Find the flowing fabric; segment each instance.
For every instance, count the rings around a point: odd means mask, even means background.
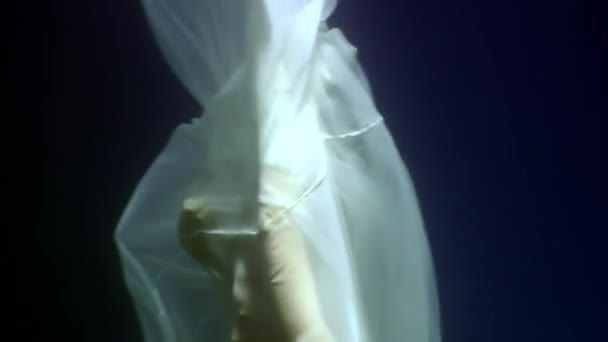
[[[191,342],[227,340],[231,327],[230,298],[221,291],[211,271],[195,261],[179,246],[176,224],[185,198],[202,197],[219,215],[218,231],[257,233],[259,204],[283,208],[304,236],[324,317],[337,342],[440,342],[438,303],[432,258],[412,181],[370,93],[368,82],[356,58],[356,50],[338,29],[328,29],[325,21],[336,5],[335,1],[307,0],[143,0],[144,7],[160,47],[173,70],[206,111],[202,116],[176,129],[165,148],[142,179],[124,213],[115,234],[123,266],[125,280],[132,295],[146,342]]]

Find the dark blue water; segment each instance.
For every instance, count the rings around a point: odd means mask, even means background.
[[[607,202],[605,195],[606,155],[604,131],[608,99],[608,35],[600,4],[578,1],[352,1],[343,0],[330,23],[341,28],[359,50],[359,56],[369,78],[378,107],[384,115],[416,183],[436,262],[445,342],[542,341],[600,341],[605,333],[600,329],[606,315],[603,302]],[[44,122],[45,155],[41,207],[36,216],[39,223],[34,233],[39,272],[34,272],[38,284],[45,284],[39,292],[42,310],[36,317],[55,334],[69,341],[137,341],[140,337],[134,312],[125,289],[111,234],[139,178],[167,141],[172,128],[198,114],[198,107],[171,73],[156,48],[137,2],[107,1],[90,4],[62,0],[54,9],[50,31],[51,98]]]

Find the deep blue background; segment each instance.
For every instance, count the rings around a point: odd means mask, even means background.
[[[532,341],[605,341],[606,307],[604,303],[605,231],[608,226],[605,185],[606,155],[604,132],[608,95],[608,36],[605,9],[590,1],[483,1],[479,0],[373,1],[342,1],[330,23],[341,28],[359,51],[359,56],[370,81],[379,109],[383,113],[416,184],[435,259],[438,276],[445,342]],[[36,283],[43,285],[33,318],[65,341],[140,341],[135,315],[121,279],[121,271],[111,234],[136,184],[177,125],[198,114],[198,107],[170,71],[155,46],[137,1],[108,0],[95,2],[62,1],[53,6],[48,55],[52,82],[43,126],[44,154],[40,208],[34,233],[37,262]]]

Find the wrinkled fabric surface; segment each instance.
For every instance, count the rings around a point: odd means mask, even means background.
[[[202,198],[217,217],[217,233],[257,234],[260,205],[282,208],[280,214],[288,216],[303,238],[323,317],[337,342],[440,341],[439,312],[432,258],[412,180],[374,103],[367,80],[356,58],[356,50],[338,29],[329,29],[325,21],[336,5],[335,1],[311,0],[143,0],[144,8],[160,47],[177,76],[206,110],[201,117],[177,127],[164,149],[141,180],[120,221],[115,234],[127,285],[134,301],[146,342],[229,341],[234,315],[231,308],[231,294],[226,292],[211,269],[199,263],[181,247],[176,227],[186,198]]]

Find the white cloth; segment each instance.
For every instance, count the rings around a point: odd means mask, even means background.
[[[217,233],[256,233],[260,204],[284,209],[304,240],[323,319],[338,342],[440,342],[439,313],[432,259],[412,182],[391,137],[374,104],[369,87],[352,47],[338,29],[328,29],[324,21],[336,3],[319,0],[144,0],[144,8],[161,47],[173,69],[206,110],[202,118],[178,127],[164,150],[141,181],[117,228],[116,239],[123,262],[125,278],[132,294],[147,342],[189,342],[229,340],[234,317],[230,311],[231,293],[224,293],[210,269],[201,267],[178,242],[177,223],[185,198],[202,197],[216,215]]]

